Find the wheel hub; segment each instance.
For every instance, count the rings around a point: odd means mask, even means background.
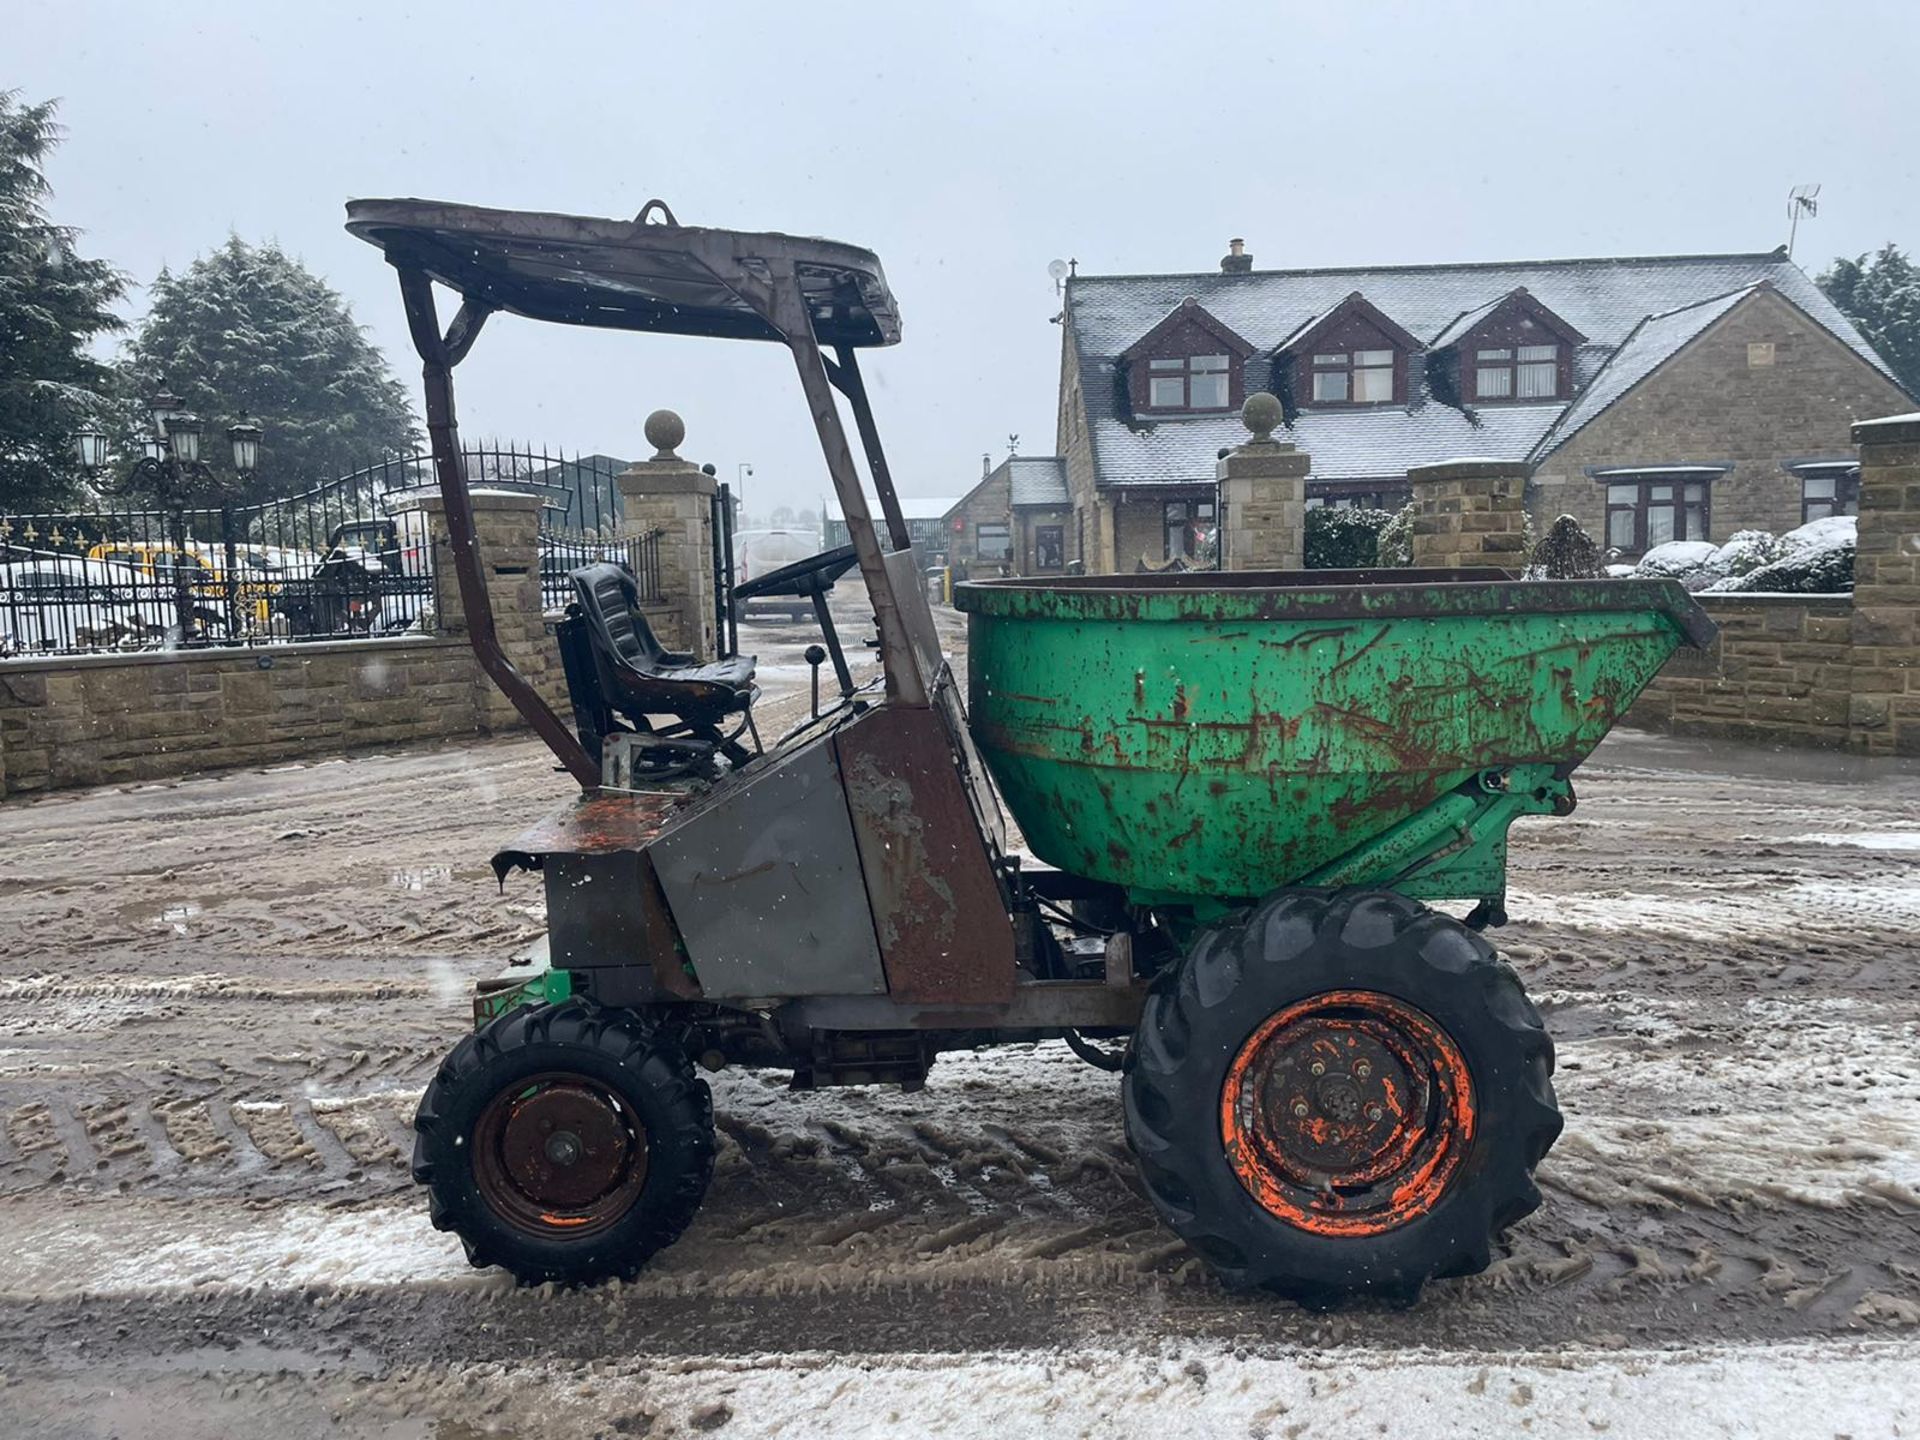
[[[1269,1017],[1243,1045],[1231,1064],[1222,1095],[1221,1132],[1229,1162],[1245,1188],[1268,1212],[1303,1229],[1335,1235],[1374,1234],[1397,1227],[1430,1209],[1456,1174],[1474,1135],[1472,1078],[1455,1043],[1428,1015],[1405,1002],[1376,992],[1338,991],[1310,997]]]
[[[484,1196],[502,1217],[535,1231],[600,1229],[618,1219],[638,1198],[646,1174],[647,1136],[638,1119],[614,1092],[581,1075],[548,1075],[515,1085],[492,1100],[475,1128],[473,1160],[475,1178]]]

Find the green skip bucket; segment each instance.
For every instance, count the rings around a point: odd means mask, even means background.
[[[983,581],[957,586],[954,603],[969,616],[968,677],[972,734],[1033,854],[1058,868],[1123,887],[1143,903],[1237,903],[1289,884],[1390,883],[1423,898],[1504,894],[1505,825],[1517,814],[1571,807],[1565,775],[1592,750],[1680,644],[1709,644],[1715,627],[1677,582],[1645,580],[1520,582],[1485,571],[1228,572]],[[1498,813],[1496,847],[1470,835],[1475,818]],[[1476,846],[1478,865],[1459,863]]]

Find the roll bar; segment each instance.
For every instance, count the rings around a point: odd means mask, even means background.
[[[421,360],[429,437],[470,644],[483,669],[584,789],[598,786],[600,773],[574,734],[506,655],[499,642],[479,556],[456,416],[452,370],[467,356],[489,316],[499,309],[556,323],[780,341],[790,350],[876,618],[888,701],[925,707],[935,681],[912,644],[886,556],[910,548],[910,538],[857,360],[856,346],[896,342],[899,320],[876,258],[853,247],[781,235],[643,223],[654,203],[632,222],[397,200],[350,202],[348,229],[382,249],[397,271],[410,334]],[[883,549],[835,399],[836,389],[851,407],[885,523],[888,546]],[[432,288],[436,280],[461,293],[462,305],[443,333]]]

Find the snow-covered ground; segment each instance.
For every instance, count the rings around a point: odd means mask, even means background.
[[[713,1079],[722,1143],[714,1190],[693,1229],[633,1284],[573,1293],[517,1290],[430,1227],[404,1169],[419,1086],[462,1027],[465,986],[539,928],[538,892],[521,882],[500,895],[483,861],[498,836],[550,802],[553,781],[537,747],[515,741],[0,807],[0,1225],[0,1436],[390,1434],[399,1436],[1000,1434],[1881,1436],[1915,1430],[1920,1358],[1920,777],[1909,768],[1709,749],[1622,735],[1583,772],[1577,814],[1515,829],[1511,926],[1498,936],[1556,1033],[1567,1132],[1539,1173],[1546,1199],[1483,1276],[1433,1286],[1410,1312],[1362,1306],[1325,1317],[1222,1290],[1137,1194],[1112,1081],[1053,1044],[944,1058],[923,1094],[857,1089],[796,1096],[777,1077],[727,1071]]]

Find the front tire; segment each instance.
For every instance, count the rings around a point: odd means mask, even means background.
[[[1150,996],[1129,1052],[1124,1085],[1126,1130],[1148,1192],[1163,1218],[1232,1285],[1268,1288],[1317,1309],[1363,1293],[1409,1304],[1429,1278],[1477,1273],[1489,1264],[1492,1239],[1541,1203],[1531,1174],[1563,1125],[1551,1086],[1553,1044],[1515,976],[1478,934],[1391,891],[1277,893],[1231,924],[1209,930]]]
[[[473,1266],[501,1265],[524,1283],[593,1281],[614,1276],[631,1279],[650,1256],[679,1237],[703,1199],[715,1163],[711,1094],[671,1035],[646,1016],[573,1001],[513,1009],[459,1042],[428,1086],[415,1118],[414,1179],[429,1188],[431,1223],[459,1235]]]

